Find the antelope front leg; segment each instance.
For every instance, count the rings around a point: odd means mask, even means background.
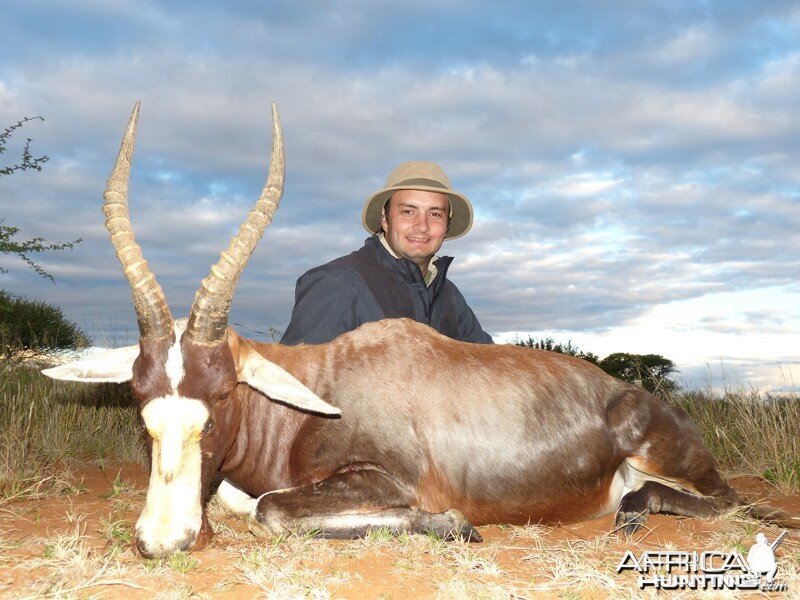
[[[481,536],[459,511],[452,509],[442,513],[430,513],[410,506],[411,494],[390,475],[375,467],[337,473],[317,483],[268,493],[261,496],[250,517],[249,526],[253,534],[273,536],[288,531],[299,533],[313,533],[324,538],[347,539],[365,537],[372,529],[385,528],[395,535],[403,532],[414,533],[433,533],[445,539],[457,539],[476,542],[482,541]]]

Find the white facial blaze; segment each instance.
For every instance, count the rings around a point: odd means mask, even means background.
[[[185,398],[176,395],[153,399],[142,409],[142,417],[152,441],[152,469],[145,507],[136,525],[138,542],[149,550],[149,554],[158,555],[177,549],[190,536],[193,543],[202,523],[201,488],[201,468],[202,462],[200,442],[203,428],[209,417],[208,411],[200,400]]]
[[[184,376],[183,361],[183,356],[181,350],[180,340],[182,335],[182,331],[183,319],[175,325],[176,342],[170,348],[168,352],[165,368],[171,387],[172,393],[176,396],[178,387]]]

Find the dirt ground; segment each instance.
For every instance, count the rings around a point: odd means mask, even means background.
[[[132,528],[144,503],[148,475],[138,466],[105,464],[63,474],[57,486],[61,493],[22,497],[0,502],[0,596],[12,598],[36,597],[165,598],[374,598],[412,600],[419,598],[635,598],[656,595],[639,589],[636,572],[616,570],[628,549],[638,556],[645,551],[660,550],[741,552],[745,557],[758,532],[764,532],[771,542],[781,530],[736,516],[707,521],[661,516],[651,517],[647,529],[628,541],[611,533],[613,516],[556,528],[492,526],[480,528],[485,541],[480,544],[450,543],[423,536],[390,537],[378,531],[364,540],[332,541],[289,536],[266,541],[254,539],[243,520],[223,514],[217,506],[210,507],[216,535],[206,550],[155,561],[140,559],[131,545]],[[791,531],[775,552],[779,562],[778,580],[788,586],[786,591],[764,594],[740,592],[680,592],[678,597],[763,597],[800,598],[800,531]],[[732,483],[752,500],[767,499],[775,506],[800,514],[800,495],[786,495],[758,480],[741,478]]]

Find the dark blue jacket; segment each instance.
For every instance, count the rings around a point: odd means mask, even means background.
[[[455,285],[445,277],[453,257],[441,257],[434,262],[438,273],[430,287],[425,285],[419,267],[405,258],[396,259],[386,249],[376,235],[372,235],[360,249],[307,272],[298,279],[291,321],[281,340],[282,344],[293,345],[301,343],[324,343],[365,323],[388,318],[406,317],[428,325],[445,335],[461,341],[484,343],[493,343],[491,337],[483,331],[478,320]]]

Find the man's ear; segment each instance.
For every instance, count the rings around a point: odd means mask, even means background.
[[[88,382],[109,382],[118,383],[128,381],[132,378],[132,366],[139,353],[139,344],[103,352],[90,358],[72,362],[42,370],[43,374],[57,380]]]
[[[391,200],[391,195],[386,201],[383,206],[381,212],[381,230],[385,233],[388,227],[388,220],[387,215],[389,208]]]
[[[253,351],[240,354],[239,381],[246,383],[271,399],[279,401],[300,409],[331,416],[340,415],[341,410],[327,403],[281,367]]]

